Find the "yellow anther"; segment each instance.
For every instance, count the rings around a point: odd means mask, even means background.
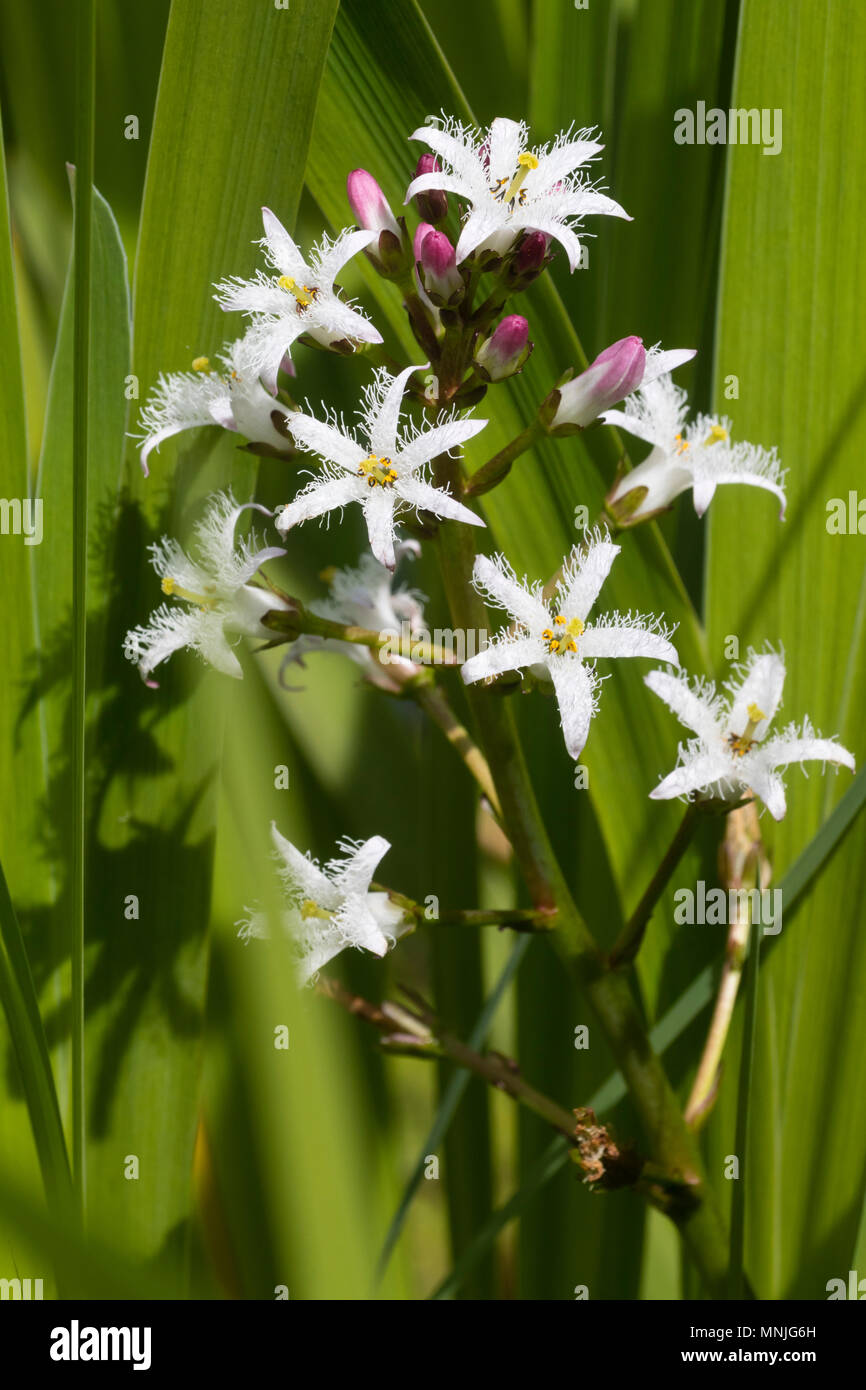
[[[749,716],[749,720],[756,725],[768,716],[753,702],[747,708],[747,712]]]
[[[722,442],[728,440],[728,431],[722,426],[715,423],[711,428],[704,442],[705,447],[711,445],[717,442]]]
[[[316,293],[315,289],[300,285],[291,277],[282,274],[278,281],[278,285],[292,294],[301,308],[306,308],[312,303]]]
[[[214,605],[216,598],[199,594],[181,587],[173,577],[165,576],[161,581],[161,589],[164,594],[185,599],[198,605],[205,611]]]
[[[199,356],[194,359],[192,363],[192,370],[199,372],[208,372],[210,369],[210,362],[208,356]]]
[[[675,437],[675,443],[677,444],[676,453],[681,454],[688,450],[689,446],[689,442],[684,439],[681,433],[678,433]]]
[[[365,477],[369,487],[373,488],[377,486],[387,487],[392,486],[399,476],[389,458],[371,455],[360,462],[357,472],[359,476]]]
[[[300,910],[302,918],[306,919],[313,918],[330,919],[331,915],[328,911],[322,908],[312,900],[303,900]]]
[[[563,614],[558,614],[554,619],[555,633],[554,628],[543,629],[542,639],[546,642],[549,654],[577,652],[577,640],[584,631],[584,624],[577,618],[567,619]]]
[[[525,198],[525,193],[521,193],[521,187],[528,173],[538,167],[539,163],[538,158],[529,152],[523,152],[518,156],[517,169],[502,197],[503,201],[510,204],[520,195],[520,201],[523,202]]]

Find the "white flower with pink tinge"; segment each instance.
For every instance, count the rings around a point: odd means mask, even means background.
[[[252,325],[245,336],[252,363],[268,389],[275,391],[280,364],[298,338],[305,334],[325,348],[338,343],[382,343],[381,334],[358,308],[341,297],[333,281],[354,255],[368,247],[377,237],[376,231],[344,229],[333,242],[327,235],[312,249],[307,260],[274,213],[263,207],[262,212],[265,235],[260,243],[274,275],[259,271],[252,280],[233,277],[217,283],[215,298],[223,309],[248,314]]]
[[[646,459],[621,477],[609,496],[608,505],[613,514],[634,520],[667,508],[677,496],[691,489],[696,512],[701,517],[711,502],[717,486],[727,484],[746,484],[772,492],[781,504],[780,518],[784,518],[786,499],[784,487],[785,475],[774,450],[768,450],[744,441],[733,443],[730,438],[730,420],[701,414],[687,425],[688,393],[675,385],[668,374],[644,382],[636,393],[628,397],[622,410],[607,410],[599,416],[604,423],[611,424],[654,446]]]
[[[321,867],[287,840],[272,822],[271,835],[286,905],[281,914],[281,923],[295,949],[299,983],[308,984],[327,963],[348,947],[365,950],[382,957],[412,925],[384,891],[371,891],[371,881],[380,861],[390,848],[389,842],[379,835],[364,842],[345,840],[337,845],[344,855]],[[238,935],[246,941],[267,936],[267,914],[257,910],[239,925]]]
[[[498,635],[485,649],[462,665],[463,680],[468,683],[527,668],[542,679],[552,682],[558,704],[566,748],[573,759],[579,757],[586,743],[592,717],[597,708],[597,691],[601,680],[592,663],[597,659],[640,657],[677,663],[677,654],[669,639],[671,634],[656,618],[633,614],[606,614],[590,625],[587,619],[620,548],[599,531],[588,534],[585,552],[575,549],[565,566],[552,603],[543,600],[541,584],[520,583],[503,557],[477,557],[473,577],[474,585],[490,602],[504,609],[513,618],[513,627]]]
[[[530,149],[527,124],[502,117],[495,119],[486,133],[447,117],[429,117],[428,124],[415,130],[409,138],[426,143],[445,167],[414,177],[407,190],[406,202],[419,193],[438,189],[465,199],[471,204],[455,251],[458,264],[476,250],[491,250],[500,254],[507,252],[524,232],[536,231],[561,242],[573,272],[581,258],[581,244],[577,231],[584,216],[602,214],[631,220],[626,212],[593,183],[575,172],[596,158],[604,146],[592,138],[592,128],[563,132],[550,144]]]
[[[298,447],[320,456],[325,467],[294,500],[277,513],[276,526],[283,535],[294,526],[357,501],[362,507],[373,554],[389,571],[395,569],[395,519],[405,510],[428,511],[437,517],[484,527],[483,520],[443,489],[435,486],[423,475],[432,459],[456,449],[483,429],[487,421],[443,411],[431,426],[419,429],[410,423],[400,427],[401,403],[412,373],[425,370],[426,365],[408,367],[396,377],[379,368],[372,384],[366,388],[360,417],[365,438],[364,445],[337,419],[323,421],[302,412],[291,414],[288,427]]]
[[[653,799],[690,798],[699,792],[703,797],[734,801],[751,793],[759,797],[776,821],[786,813],[785,787],[777,769],[809,760],[841,765],[855,771],[855,757],[834,739],[821,738],[806,717],[802,729],[793,724],[767,739],[768,728],[781,702],[785,673],[784,656],[772,650],[760,653],[750,650],[745,666],[737,668],[738,679],[725,685],[727,696],[717,692],[714,683],[660,670],[651,672],[643,679],[696,736],[679,748],[679,765],[649,794]]]

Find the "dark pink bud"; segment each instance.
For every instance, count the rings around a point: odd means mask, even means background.
[[[447,302],[458,291],[462,289],[463,282],[457,269],[455,249],[446,235],[434,229],[427,232],[421,243],[419,259],[425,287],[429,294],[438,296],[443,302]]]
[[[447,193],[432,187],[415,194],[416,209],[424,221],[433,224],[441,222],[447,217],[448,209]],[[424,153],[419,158],[414,177],[441,172],[441,166],[433,153]]]
[[[518,277],[533,276],[539,273],[544,266],[548,256],[549,240],[546,234],[539,231],[532,231],[525,236],[519,246],[513,260],[513,271]]]
[[[512,375],[522,368],[531,347],[529,343],[529,323],[522,315],[505,316],[492,334],[476,351],[475,360],[482,376],[491,381],[497,381]]]

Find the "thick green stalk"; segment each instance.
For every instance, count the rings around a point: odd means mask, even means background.
[[[668,1208],[710,1292],[719,1296],[724,1288],[728,1259],[728,1244],[723,1222],[705,1176],[696,1138],[687,1126],[661,1062],[652,1049],[642,1018],[625,978],[608,972],[594,939],[570,893],[546,833],[507,701],[475,685],[467,692],[498,791],[505,827],[535,906],[559,909],[553,936],[596,1013],[640,1115],[654,1162],[687,1185],[688,1199]],[[472,528],[445,522],[438,531],[443,575],[455,626],[467,631],[486,628],[485,606],[469,582],[475,555]],[[447,483],[455,497],[464,495],[459,462],[444,457],[437,460],[437,483]]]
[[[73,469],[72,491],[73,555],[72,594],[72,783],[73,787],[72,836],[71,1006],[72,1018],[72,1161],[77,1204],[83,1215],[86,1198],[84,1043],[85,1014],[84,990],[86,794],[85,773],[87,527],[88,431],[89,388],[94,99],[95,0],[77,0],[76,178],[75,183]]]

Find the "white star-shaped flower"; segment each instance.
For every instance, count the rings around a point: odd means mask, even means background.
[[[477,557],[472,578],[477,589],[511,616],[515,626],[496,637],[485,649],[464,664],[461,676],[468,683],[527,667],[553,683],[567,749],[572,758],[580,757],[597,704],[597,690],[600,680],[592,663],[598,658],[645,657],[677,663],[677,653],[658,619],[635,614],[605,614],[591,625],[586,621],[620,548],[599,531],[589,534],[583,555],[576,547],[565,566],[552,603],[543,601],[541,584],[520,583],[504,558]]]
[[[160,375],[140,416],[141,462],[144,473],[148,475],[147,456],[166,439],[186,429],[214,425],[237,432],[253,443],[263,444],[275,450],[286,452],[289,442],[286,424],[290,412],[263,387],[251,360],[250,343],[246,338],[231,342],[218,358],[225,371],[212,371],[209,358],[196,358],[193,371]]]
[[[247,337],[251,359],[268,389],[275,391],[279,367],[295,340],[305,334],[325,348],[338,343],[382,343],[381,335],[359,309],[341,297],[333,282],[347,262],[378,238],[375,231],[344,229],[333,242],[327,235],[313,248],[307,261],[273,212],[266,208],[262,210],[265,235],[260,243],[274,275],[259,271],[251,281],[235,277],[217,283],[215,298],[224,310],[246,313],[253,321]]]
[[[377,866],[391,846],[380,835],[363,842],[345,840],[338,843],[344,857],[332,860],[322,868],[283,837],[272,822],[271,833],[286,905],[281,922],[296,950],[298,977],[302,985],[312,980],[327,963],[348,947],[369,951],[381,958],[412,925],[384,891],[371,891],[370,885]],[[256,910],[240,927],[239,935],[244,939],[267,936],[267,917]]]
[[[445,170],[426,173],[411,180],[405,202],[419,193],[438,189],[468,200],[471,208],[462,228],[456,251],[458,264],[478,249],[505,253],[523,232],[538,231],[562,243],[573,272],[580,260],[581,246],[577,230],[584,215],[605,214],[631,220],[622,208],[576,171],[597,156],[603,146],[592,138],[592,128],[564,132],[547,145],[530,149],[527,124],[502,117],[495,119],[486,133],[449,118],[429,117],[428,124],[415,130],[409,139],[425,142],[441,161]]]
[[[365,441],[364,445],[335,418],[324,422],[304,413],[293,413],[288,424],[296,445],[321,457],[325,468],[277,515],[276,526],[284,534],[295,525],[358,501],[362,505],[372,551],[381,564],[394,570],[395,518],[406,509],[427,511],[438,517],[484,526],[482,519],[440,487],[433,486],[423,474],[431,459],[456,449],[483,429],[488,421],[458,416],[455,411],[440,413],[433,425],[419,429],[411,423],[400,430],[400,407],[409,377],[424,367],[408,367],[396,377],[379,368],[372,384],[364,390],[365,404],[360,413]]]
[[[158,684],[148,678],[154,668],[184,646],[190,648],[223,673],[239,678],[244,674],[229,636],[271,639],[275,635],[261,621],[267,612],[288,607],[278,595],[266,588],[248,583],[266,561],[286,553],[279,547],[256,548],[255,537],[235,543],[235,527],[242,512],[252,507],[270,517],[268,509],[255,503],[239,505],[229,491],[212,496],[206,512],[195,528],[191,559],[177,541],[165,537],[150,546],[152,564],[162,582],[162,592],[178,601],[157,607],[146,626],[129,630],[124,641],[124,655],[138,666],[143,679],[152,686]]]
[[[736,668],[739,679],[725,684],[727,698],[710,682],[699,679],[690,684],[688,677],[657,670],[645,675],[645,682],[697,737],[680,746],[678,767],[649,794],[655,799],[690,797],[699,791],[709,797],[735,801],[751,791],[758,796],[777,821],[786,813],[785,786],[777,770],[792,763],[813,760],[855,768],[854,756],[834,739],[821,738],[806,719],[801,730],[794,723],[772,737],[766,738],[770,724],[780,704],[785,676],[784,657],[772,650],[758,654],[750,650],[745,666]]]
[[[620,479],[607,500],[612,511],[630,521],[668,507],[677,496],[692,488],[695,510],[700,517],[705,513],[719,484],[746,483],[772,492],[781,502],[781,518],[785,510],[784,472],[780,467],[776,452],[745,442],[731,443],[729,419],[699,414],[691,424],[687,424],[687,393],[675,385],[668,374],[650,381],[626,400],[624,410],[607,410],[600,417],[603,422],[614,425],[654,446],[647,458]],[[647,493],[642,497],[636,490],[645,488]]]

